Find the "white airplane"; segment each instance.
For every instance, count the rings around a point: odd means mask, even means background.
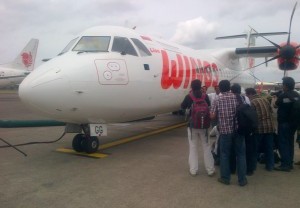
[[[234,48],[207,50],[195,50],[162,40],[140,34],[135,30],[120,27],[108,26],[100,26],[85,30],[68,44],[59,55],[40,66],[23,80],[19,88],[19,95],[22,101],[29,106],[32,110],[57,120],[67,122],[66,132],[80,133],[73,138],[73,148],[77,151],[84,151],[89,153],[97,151],[99,144],[97,136],[105,136],[107,132],[107,123],[126,122],[177,110],[185,95],[189,92],[191,80],[198,79],[210,89],[224,79],[231,80],[232,83],[239,83],[245,88],[255,86],[255,79],[246,70],[249,66],[242,66],[240,59],[246,57],[274,57],[280,61],[279,65],[285,70],[295,69],[298,65],[298,53],[289,58],[290,51],[300,51],[288,42],[277,48],[278,46]],[[253,67],[253,62],[249,63]]]
[[[25,77],[34,69],[35,60],[39,41],[36,39],[31,39],[25,47],[15,59],[13,62],[7,64],[1,65],[0,66],[0,88],[7,87],[15,86],[20,84]]]

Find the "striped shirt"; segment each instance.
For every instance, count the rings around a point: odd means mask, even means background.
[[[274,130],[274,126],[272,114],[272,109],[269,101],[265,98],[261,97],[258,95],[253,95],[251,99],[251,106],[256,110],[258,118],[258,127],[257,131],[259,134],[268,133],[273,133],[275,129]]]
[[[234,132],[234,125],[237,129],[236,108],[237,110],[238,101],[235,94],[234,94],[230,92],[226,92],[219,95],[219,96],[212,105],[211,109],[211,113],[217,114],[218,124],[220,134],[229,134]],[[235,121],[235,126],[234,124]]]

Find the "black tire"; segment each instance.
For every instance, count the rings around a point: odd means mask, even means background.
[[[83,152],[84,150],[84,146],[83,144],[86,139],[84,134],[78,134],[73,138],[72,145],[73,149],[77,152]]]
[[[89,154],[91,153],[95,153],[98,150],[99,146],[99,141],[97,137],[95,136],[87,138],[86,138],[83,143],[84,151]]]

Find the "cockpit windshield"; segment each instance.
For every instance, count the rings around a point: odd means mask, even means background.
[[[65,53],[70,50],[70,49],[78,39],[78,37],[74,39],[69,42],[68,45],[57,55],[61,55]]]
[[[78,42],[74,48],[73,47],[73,51],[86,52],[108,52],[108,49],[111,37],[107,36],[83,36]]]

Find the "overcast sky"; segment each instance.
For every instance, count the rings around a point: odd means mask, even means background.
[[[250,26],[261,32],[269,32],[288,31],[291,13],[296,0],[274,0],[270,1],[260,0],[138,0],[0,0],[0,63],[6,63],[12,61],[31,38],[36,38],[40,40],[38,51],[37,61],[39,65],[41,59],[56,56],[67,44],[73,38],[82,31],[90,27],[98,25],[117,25],[131,28],[135,26],[138,31],[142,33],[159,37],[169,40],[197,49],[232,47],[243,47],[245,43],[244,39],[225,40],[213,40],[218,36],[231,35],[244,33]],[[257,77],[264,81],[280,81],[282,76],[283,72],[277,69],[275,61],[267,69],[263,67],[256,70]],[[300,42],[300,6],[299,4],[293,20],[291,40]],[[279,37],[269,37],[273,42],[281,43],[286,41],[286,36]],[[299,70],[289,75],[300,81],[300,74]],[[270,45],[265,40],[258,38],[257,45]]]

